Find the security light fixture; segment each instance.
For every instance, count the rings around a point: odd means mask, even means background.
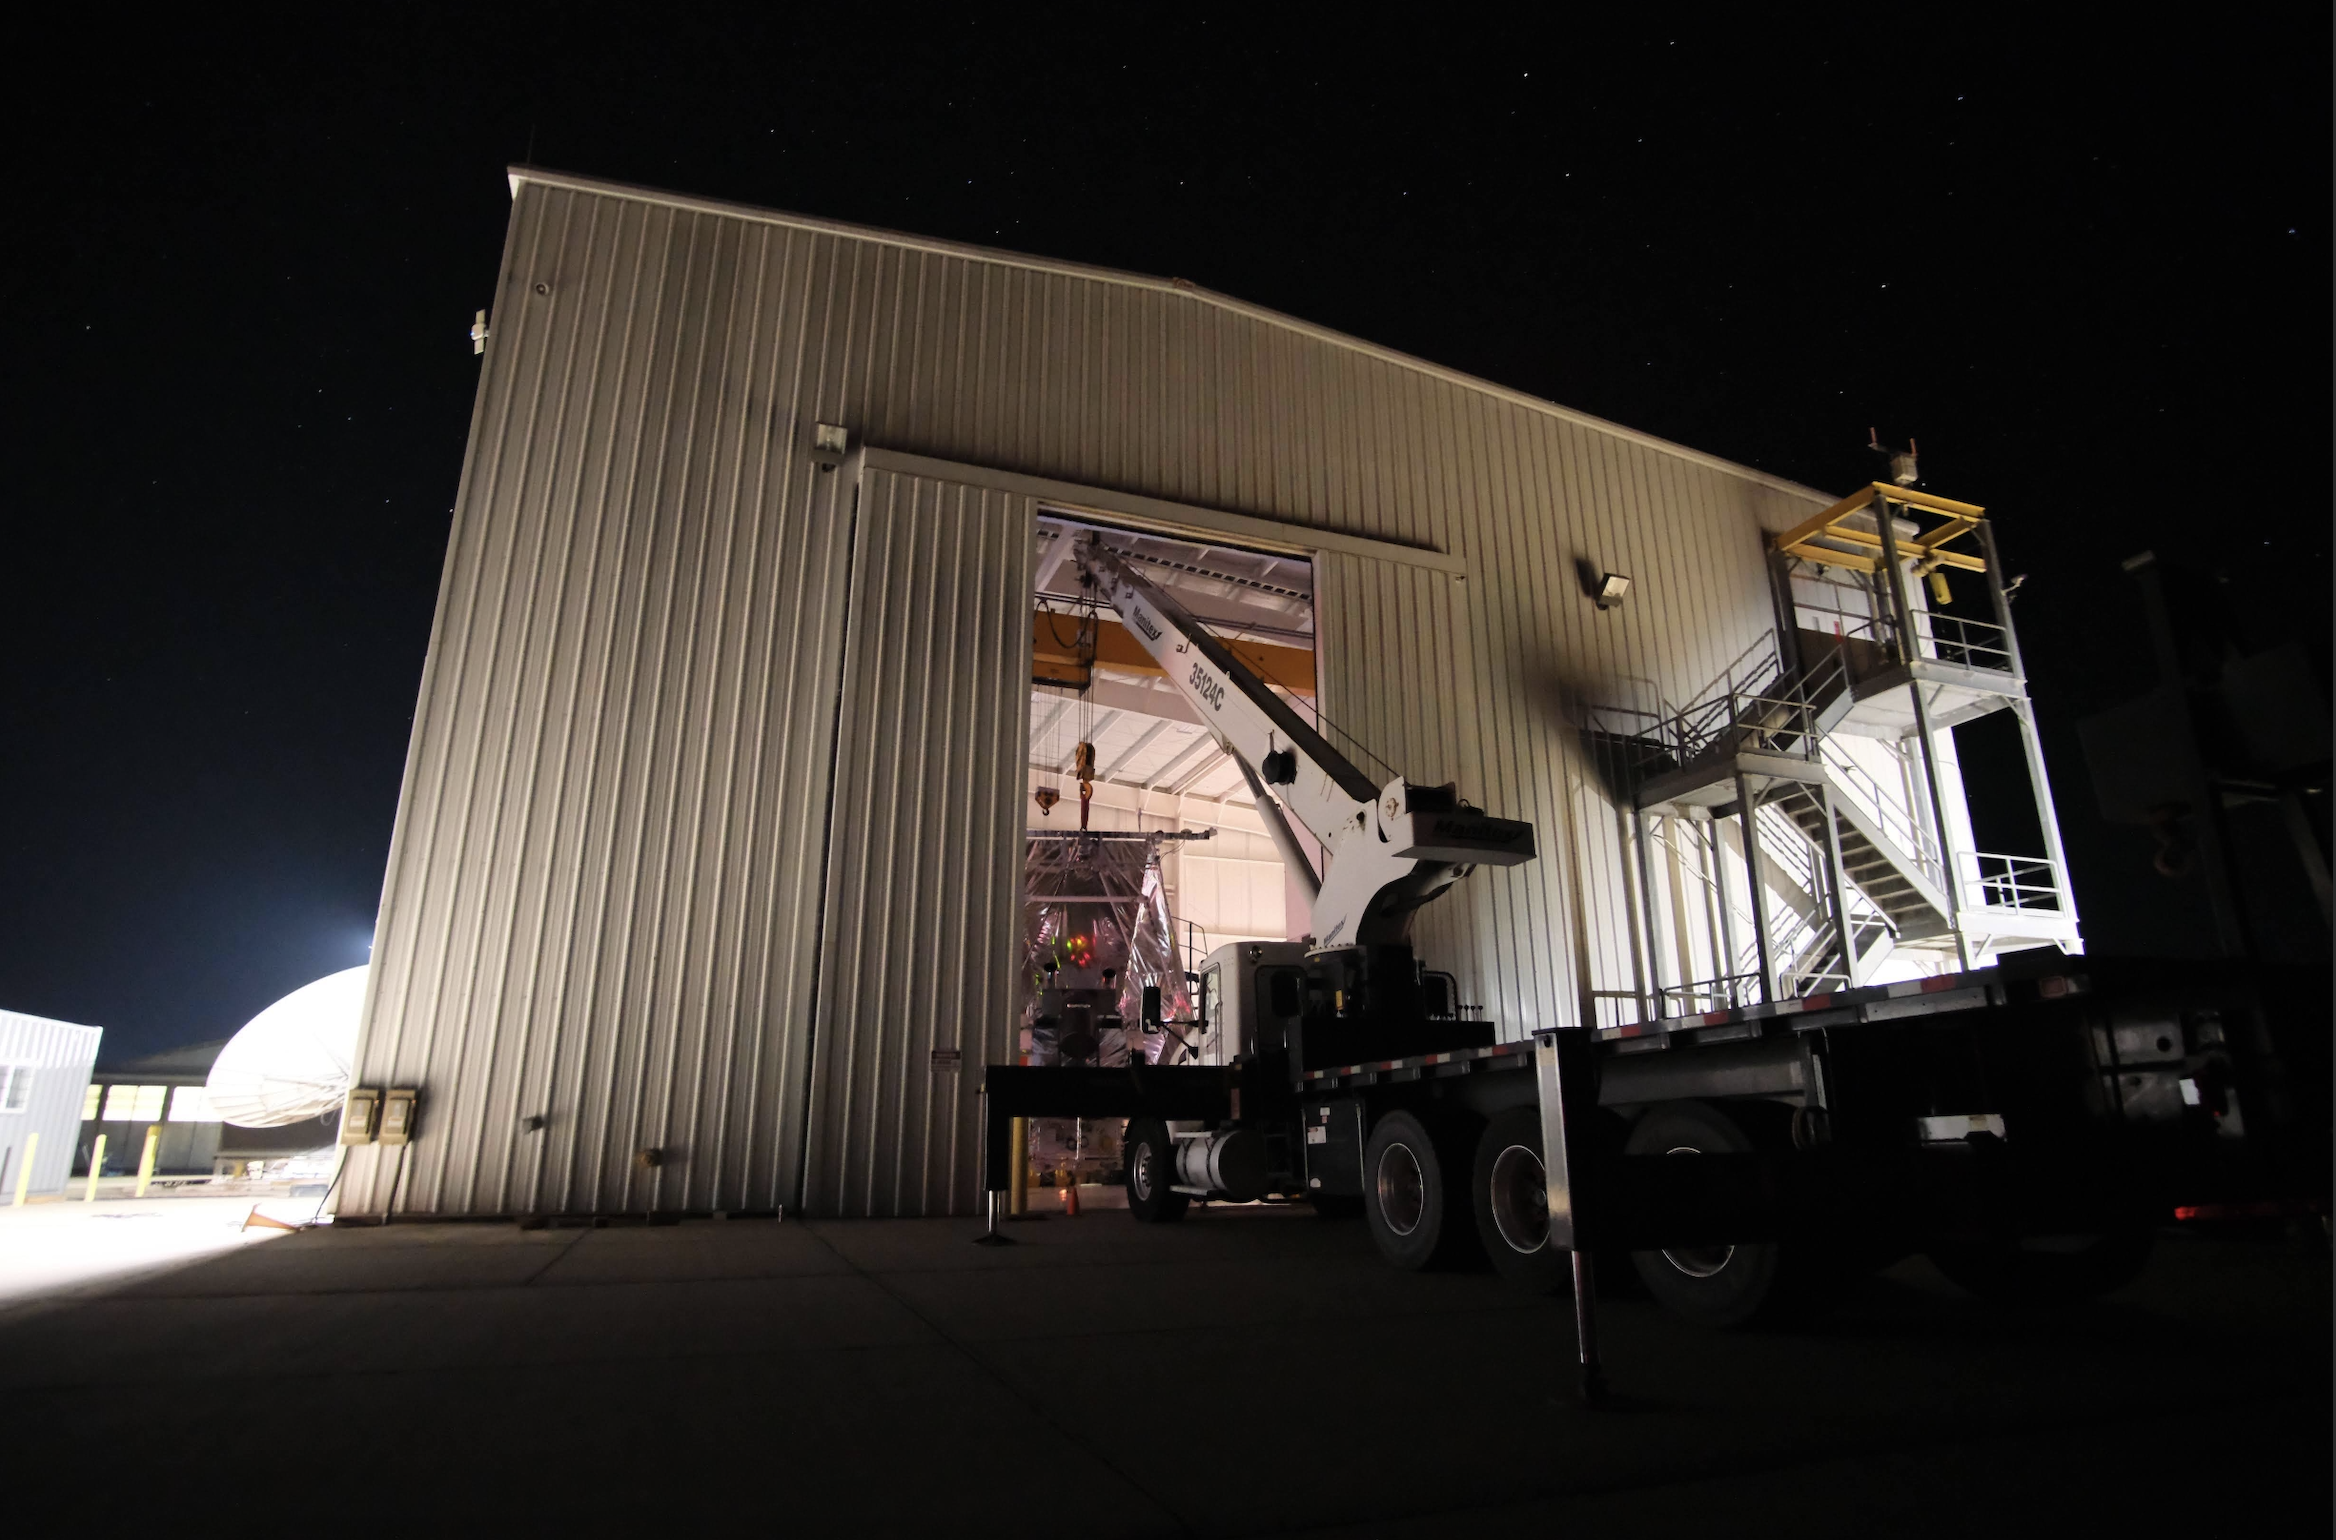
[[[1608,572],[1603,574],[1594,595],[1597,607],[1602,610],[1615,608],[1622,604],[1630,589],[1632,580],[1626,575]]]

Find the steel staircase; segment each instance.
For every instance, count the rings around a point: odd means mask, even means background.
[[[1937,864],[1923,860],[1881,831],[1876,820],[1863,809],[1838,768],[1821,760],[1839,839],[1844,879],[1886,915],[1894,935],[1904,940],[1940,935],[1950,926],[1949,911]],[[1792,783],[1779,787],[1771,800],[1815,850],[1826,850],[1824,801],[1808,783]]]
[[[1871,704],[1858,693],[1847,646],[1830,649],[1805,673],[1786,666],[1771,635],[1738,657],[1690,706],[1649,712],[1594,707],[1584,738],[1612,789],[1642,815],[1724,820],[1739,859],[1753,862],[1768,910],[1760,916],[1774,989],[1801,996],[1864,984],[1902,947],[1959,947],[1958,907],[1949,888],[1964,875],[1960,914],[1993,913],[1996,892],[2018,892],[2026,924],[2057,900],[2058,885],[2046,862],[1965,853],[1960,864],[1942,854],[1928,803],[1907,796],[1923,779],[1916,746],[1906,738],[1863,731],[1852,715]],[[1658,986],[1657,999],[1694,1000],[1740,988],[1741,948],[1718,980]],[[1895,762],[1882,784],[1859,760],[1880,750]],[[1737,834],[1748,811],[1753,849],[1748,856]],[[1834,892],[1832,861],[1838,850],[1841,892]],[[1853,753],[1844,742],[1852,736],[1873,747]]]

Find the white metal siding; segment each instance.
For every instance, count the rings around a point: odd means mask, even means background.
[[[846,566],[840,479],[799,455],[798,402],[817,340],[799,309],[781,321],[764,311],[791,255],[763,233],[614,200],[524,199],[516,206],[500,305],[458,508],[378,929],[360,1083],[421,1086],[426,1096],[399,1206],[429,1213],[769,1207],[796,1201],[805,1046]],[[386,1151],[365,1149],[350,1162],[343,1211],[379,1212],[397,1178]]]
[[[828,806],[911,771],[830,756],[846,594],[884,600],[883,576],[845,558],[844,481],[803,454],[812,422],[843,423],[859,443],[1447,554],[1469,577],[1332,568],[1325,585],[1326,702],[1382,756],[1540,828],[1543,860],[1518,873],[1480,874],[1427,920],[1431,941],[1458,947],[1469,994],[1515,1031],[1592,1014],[1594,994],[1644,988],[1621,822],[1581,763],[1569,725],[1581,701],[1623,693],[1683,703],[1771,621],[1760,538],[1818,506],[1816,494],[1222,299],[1137,280],[609,187],[521,180],[385,889],[360,1075],[365,1084],[422,1086],[427,1100],[399,1206],[441,1212],[769,1207],[805,1195],[823,1211],[939,1211],[969,1192],[960,1082],[953,1130],[922,1143],[925,1082],[870,1077],[938,1030],[973,1030],[989,964],[928,959],[914,975],[890,927],[933,915],[944,866],[916,866],[917,893],[868,898],[884,929],[817,947]],[[886,999],[882,1044],[847,1042],[845,1003],[822,975],[816,1077],[806,1051],[815,962]],[[934,600],[985,605],[1026,566],[1026,542],[978,574],[935,574]],[[993,494],[951,527],[931,502],[896,527],[910,543],[1008,518]],[[343,1208],[377,1212],[393,1175],[374,1150],[352,1162]],[[931,725],[976,735],[1003,729],[999,705],[950,695]],[[1629,603],[1600,613],[1580,591],[1576,561],[1634,577]],[[935,788],[902,780],[900,816],[933,816]],[[906,660],[924,643],[906,631],[865,639]],[[1019,787],[1019,744],[999,751],[999,785]],[[830,870],[826,914],[861,900]],[[964,749],[913,746],[970,775]],[[862,677],[845,702],[884,717]],[[988,874],[952,897],[978,905]]]
[[[1031,632],[1028,622],[1035,505],[1027,498],[870,469],[863,481],[854,544],[813,1051],[804,1199],[813,1212],[842,1215],[972,1213],[979,1187],[979,1137],[975,1111],[981,1064],[1006,1061],[1013,1048]],[[958,1067],[935,1070],[934,1050],[955,1051]]]
[[[0,1065],[29,1069],[32,1076],[26,1107],[19,1113],[0,1112],[0,1203],[12,1202],[30,1134],[38,1133],[26,1196],[54,1194],[63,1189],[75,1157],[84,1097],[102,1036],[102,1029],[0,1010]]]

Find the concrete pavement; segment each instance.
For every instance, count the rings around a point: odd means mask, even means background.
[[[2276,1247],[2170,1237],[2148,1276],[2115,1298],[2063,1315],[2009,1316],[1964,1298],[1917,1260],[1873,1280],[1820,1326],[1729,1337],[1682,1327],[1640,1299],[1606,1304],[1606,1348],[1621,1407],[1592,1414],[1570,1398],[1570,1316],[1481,1275],[1405,1276],[1380,1265],[1362,1228],[1283,1211],[1216,1209],[1161,1229],[1110,1212],[1013,1227],[1019,1246],[987,1250],[966,1221],[740,1222],[591,1230],[443,1224],[314,1231],[225,1252],[38,1312],[0,1317],[0,1377],[16,1415],[19,1480],[84,1495],[130,1471],[193,1501],[248,1449],[254,1490],[283,1493],[281,1503],[234,1500],[247,1528],[304,1532],[370,1505],[437,1530],[711,1523],[755,1533],[968,1534],[1937,1534],[2116,1525],[2131,1533],[2326,1533],[2329,1467],[2329,1266]]]

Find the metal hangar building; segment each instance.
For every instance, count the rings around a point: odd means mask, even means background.
[[[1219,935],[1277,934],[1292,922],[1239,782],[1190,716],[1136,675],[1069,694],[1032,683],[1065,531],[1108,530],[1224,624],[1297,658],[1288,691],[1375,759],[1538,829],[1539,859],[1477,874],[1421,915],[1420,950],[1511,1038],[1548,1025],[1609,1025],[1979,962],[2008,947],[2081,945],[1983,511],[1898,487],[1834,497],[1190,285],[529,169],[513,170],[510,220],[383,893],[355,1082],[417,1092],[411,1142],[353,1144],[337,1207],[342,1216],[756,1212],[923,1216],[977,1211],[979,1067],[1015,1054],[1025,830],[1070,712],[1096,747],[1099,818],[1219,830],[1178,853],[1187,909],[1214,907]],[[2017,716],[2038,776],[2036,848],[2012,857],[1974,851],[1952,744],[1955,723],[2005,709]],[[1839,687],[1780,719],[1775,680],[1828,668]]]

